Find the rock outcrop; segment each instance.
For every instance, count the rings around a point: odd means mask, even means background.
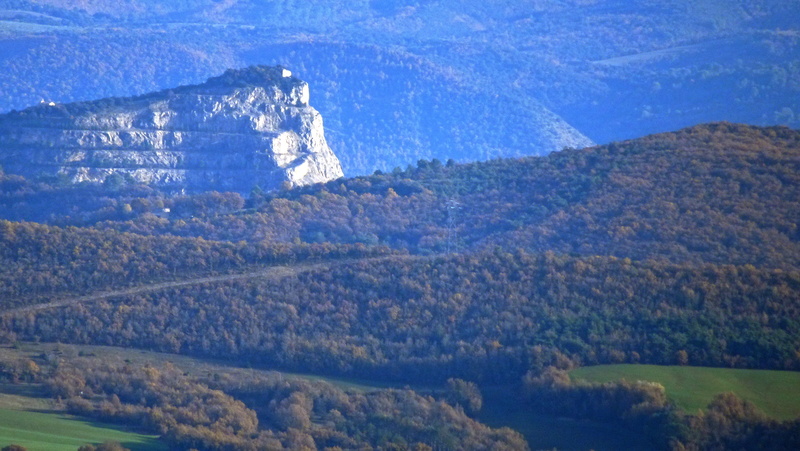
[[[7,171],[31,177],[44,175],[65,177],[74,182],[103,181],[110,175],[119,174],[157,187],[194,192],[212,190],[248,193],[256,186],[266,190],[273,189],[285,182],[300,185],[329,181],[343,176],[340,162],[326,143],[321,115],[309,105],[309,86],[281,67],[254,66],[243,70],[231,70],[200,85],[186,86],[133,98],[115,98],[61,105],[44,101],[38,106],[0,116],[0,163]]]

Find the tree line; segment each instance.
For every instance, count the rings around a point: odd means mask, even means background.
[[[800,442],[800,419],[781,421],[771,419],[749,401],[742,400],[732,393],[723,393],[716,396],[704,411],[690,414],[677,408],[667,399],[664,389],[660,384],[640,381],[632,382],[627,381],[600,383],[571,380],[565,369],[563,360],[560,367],[552,366],[539,373],[529,373],[523,380],[521,389],[523,402],[531,411],[614,423],[621,427],[636,429],[649,438],[654,448],[674,451],[735,449],[782,450],[796,449]]]
[[[506,428],[493,429],[469,418],[462,409],[430,396],[423,396],[410,390],[382,389],[367,392],[345,391],[326,382],[289,378],[273,372],[240,372],[234,377],[224,373],[191,374],[169,363],[152,364],[110,363],[93,356],[70,356],[56,352],[51,359],[18,359],[22,366],[37,365],[37,372],[29,381],[44,384],[50,396],[71,413],[104,421],[138,427],[155,434],[172,449],[221,450],[274,450],[343,449],[397,450],[470,449],[525,450],[529,448],[521,435]],[[5,353],[2,363],[10,367],[18,364]]]

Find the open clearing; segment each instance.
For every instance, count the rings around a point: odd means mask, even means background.
[[[107,441],[116,441],[133,451],[158,450],[167,450],[166,446],[157,440],[157,437],[127,432],[113,426],[97,423],[60,413],[48,413],[0,408],[0,446],[5,446],[13,443],[21,445],[30,450],[45,451],[75,451],[79,446],[89,443],[97,444]]]
[[[89,419],[69,415],[62,411],[63,407],[58,405],[47,396],[45,388],[39,384],[24,383],[20,384],[0,383],[0,447],[15,444],[21,445],[32,451],[75,451],[79,446],[90,443],[97,444],[109,441],[115,441],[134,451],[167,451],[166,445],[158,440],[157,436],[129,432],[118,426],[93,421]],[[7,352],[6,348],[0,351]]]
[[[625,379],[629,381],[643,380],[661,383],[665,387],[667,396],[690,414],[705,408],[715,395],[726,392],[733,392],[738,396],[753,403],[771,417],[781,420],[789,420],[800,416],[800,372],[697,367],[620,364],[621,365],[603,365],[579,368],[570,373],[572,378],[598,382],[607,382]]]

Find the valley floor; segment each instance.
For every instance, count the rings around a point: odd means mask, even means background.
[[[704,407],[714,394],[729,390],[752,401],[776,419],[789,419],[797,416],[800,400],[797,389],[800,385],[800,373],[783,371],[734,370],[730,369],[647,365],[605,365],[577,369],[570,374],[573,378],[601,382],[623,379],[656,381],[665,385],[668,396],[690,413]],[[74,441],[91,441],[118,440],[133,450],[161,449],[153,437],[108,429],[104,426],[63,415],[53,401],[45,398],[41,387],[31,384],[1,384],[0,389],[0,444],[17,443],[27,444],[32,449],[54,450],[71,449]],[[654,446],[645,436],[612,424],[532,413],[518,402],[518,386],[483,387],[484,406],[477,419],[492,427],[509,427],[523,434],[532,449],[581,450],[585,449],[608,450],[620,449],[647,450]],[[410,386],[371,381],[237,367],[219,361],[115,347],[42,343],[21,343],[13,347],[0,347],[0,360],[24,358],[91,356],[112,364],[149,365],[157,366],[169,363],[189,375],[214,375],[235,378],[248,374],[267,373],[292,380],[324,381],[347,391],[364,393],[387,388],[406,388]],[[444,387],[424,386],[411,386],[418,393],[438,395],[444,391]],[[36,433],[37,428],[56,432],[46,437]],[[58,442],[71,444],[69,448],[51,445]]]

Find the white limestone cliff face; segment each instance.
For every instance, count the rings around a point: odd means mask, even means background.
[[[75,182],[104,180],[108,175],[117,173],[129,176],[140,182],[188,191],[227,190],[249,193],[255,185],[269,191],[288,181],[295,186],[329,181],[343,176],[341,165],[325,140],[322,117],[309,103],[309,89],[307,83],[285,74],[285,69],[259,66],[241,70],[231,70],[200,85],[183,87],[130,99],[110,99],[66,105],[42,105],[0,117],[0,162],[8,171],[28,176],[62,175]]]

